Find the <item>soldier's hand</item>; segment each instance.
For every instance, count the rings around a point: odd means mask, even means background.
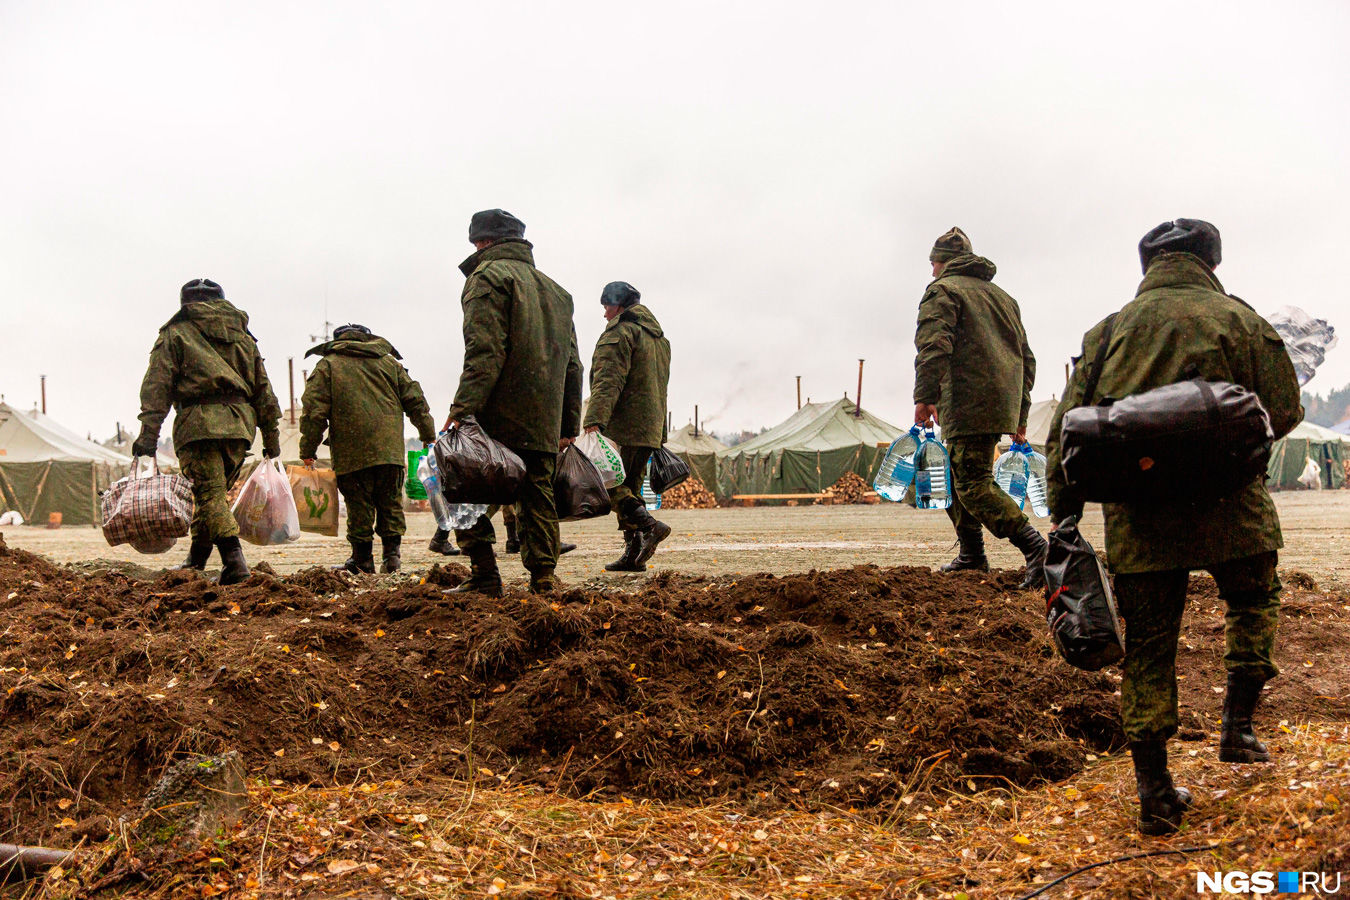
[[[146,437],[138,437],[133,444],[133,456],[148,457],[152,458],[156,456],[157,446],[157,442],[153,439]]]
[[[267,459],[278,459],[281,453],[279,435],[272,434],[264,436],[263,445],[263,456]]]
[[[448,417],[441,433],[447,432],[459,426],[460,422],[452,417]]]
[[[302,460],[303,464],[306,468],[311,470],[314,469],[316,460],[312,458]]]
[[[585,428],[585,433],[590,434],[596,433],[600,431],[600,425],[590,425]]]
[[[1025,427],[1023,427],[1014,434],[1010,436],[1014,442],[1021,444],[1026,443],[1026,438],[1027,432]]]
[[[938,422],[938,414],[935,404],[919,403],[915,407],[915,416],[914,420],[915,424],[925,427],[932,427],[933,424]]]
[[[561,438],[559,444],[560,451],[564,450],[575,442],[575,438],[568,437],[566,438]]]

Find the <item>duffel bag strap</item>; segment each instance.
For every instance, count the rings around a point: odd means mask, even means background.
[[[1193,381],[1198,387],[1204,404],[1210,428],[1218,428],[1220,424],[1220,415],[1219,404],[1211,383],[1201,378],[1197,378]]]
[[[1113,314],[1105,319],[1105,327],[1092,364],[1093,368],[1089,375],[1082,401],[1082,405],[1095,405],[1094,397],[1100,378],[1113,330],[1114,322],[1117,314]]]

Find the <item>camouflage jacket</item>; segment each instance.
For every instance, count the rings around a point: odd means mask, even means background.
[[[335,474],[344,474],[377,465],[407,465],[402,423],[405,414],[417,429],[419,439],[428,444],[436,439],[435,426],[420,385],[410,377],[395,349],[382,337],[349,333],[310,349],[305,356],[316,355],[322,357],[307,380],[302,403],[300,458],[313,459],[326,430]]]
[[[1301,420],[1300,389],[1283,342],[1274,329],[1245,303],[1226,294],[1210,268],[1189,253],[1164,253],[1154,258],[1134,298],[1116,315],[1094,397],[1083,396],[1105,328],[1105,320],[1088,331],[1063,398],[1054,415],[1047,445],[1049,500],[1054,521],[1081,512],[1083,505],[1066,486],[1060,466],[1060,428],[1066,411],[1110,397],[1117,399],[1197,376],[1241,385],[1256,393],[1268,412],[1276,439],[1285,435]],[[1197,568],[1277,549],[1283,545],[1278,515],[1263,480],[1258,478],[1237,492],[1214,501],[1105,505],[1106,547],[1111,569],[1119,574]]]
[[[216,299],[185,304],[161,329],[152,350],[140,391],[142,439],[157,442],[162,424],[170,409],[177,411],[172,433],[175,446],[183,446],[196,440],[237,439],[253,441],[256,427],[266,440],[278,434],[280,411],[254,338],[247,328],[248,316],[225,299]]]
[[[579,434],[582,374],[573,322],[573,302],[569,294],[534,266],[531,244],[523,240],[502,240],[472,255],[459,266],[467,277],[462,296],[465,357],[458,387],[449,415],[457,420],[473,415],[488,434],[515,450],[558,451],[560,437]]]
[[[988,259],[964,253],[950,260],[937,278],[928,285],[919,306],[916,345],[914,402],[936,404],[944,439],[981,434],[1011,434],[1025,426],[1030,405],[1030,392],[1035,380],[1035,358],[1030,350],[1016,301],[991,282],[997,268]]]
[[[590,392],[583,427],[599,426],[604,434],[622,446],[658,447],[664,444],[671,348],[656,318],[646,306],[637,303],[609,321],[595,348],[590,376]]]

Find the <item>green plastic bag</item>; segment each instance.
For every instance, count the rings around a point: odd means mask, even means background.
[[[405,485],[406,496],[411,500],[428,500],[425,489],[417,476],[417,471],[420,460],[428,453],[426,449],[412,450],[407,451],[408,464]]]

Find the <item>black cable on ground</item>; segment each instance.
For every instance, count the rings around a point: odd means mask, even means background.
[[[1065,874],[1027,894],[1020,896],[1015,900],[1030,900],[1057,885],[1075,876],[1096,868],[1121,862],[1149,857],[1165,855],[1184,854],[1215,849],[1223,844],[1216,844],[1212,846],[1178,848],[1157,850],[1131,854],[1110,859],[1084,866]]]

